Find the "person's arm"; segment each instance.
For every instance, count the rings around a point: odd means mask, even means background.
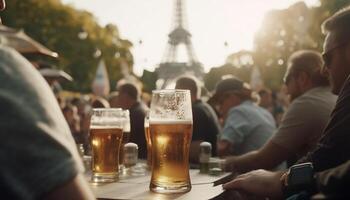
[[[319,191],[327,195],[327,194],[336,195],[343,194],[347,194],[348,192],[348,188],[350,184],[350,161],[348,161],[343,164],[337,167],[326,170],[316,174],[315,176],[317,185],[317,187]]]
[[[282,184],[280,180],[284,172],[280,171],[281,172],[272,172],[264,170],[256,170],[254,171],[240,175],[230,182],[223,185],[223,190],[237,190],[242,191],[255,196],[262,197],[267,197],[275,199],[281,199],[283,195],[282,190]]]
[[[256,169],[272,169],[282,162],[289,158],[292,154],[286,149],[274,143],[270,140],[269,142],[265,144],[262,148],[256,151],[252,151],[243,155],[239,156],[234,156],[226,158],[226,168],[232,170],[236,170],[240,172],[245,172],[250,171]]]
[[[59,200],[63,199],[68,200],[84,200],[95,199],[95,198],[84,177],[80,174],[74,177],[74,178],[63,185],[54,189],[54,190],[45,195],[44,195],[43,199],[50,200]]]
[[[232,155],[232,152],[237,151],[235,148],[238,148],[239,144],[241,144],[244,140],[247,134],[251,131],[252,127],[249,123],[254,123],[247,119],[243,111],[237,109],[233,109],[229,111],[229,115],[225,122],[225,124],[221,134],[220,133],[220,138],[217,143],[217,155],[220,157],[229,156],[227,155]]]

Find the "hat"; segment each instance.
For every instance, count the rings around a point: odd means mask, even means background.
[[[240,91],[245,88],[246,88],[245,83],[241,80],[235,77],[231,77],[231,78],[224,79],[218,82],[218,83],[216,86],[215,91],[213,95],[210,99],[211,102],[217,102],[220,96],[227,92],[232,91]]]

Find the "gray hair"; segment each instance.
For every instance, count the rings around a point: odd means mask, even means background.
[[[321,54],[319,52],[311,50],[299,50],[301,51],[294,52],[290,57],[288,61],[289,65],[287,73],[293,73],[297,74],[301,72],[304,72],[310,76],[313,84],[315,86],[325,86],[329,85],[329,81],[326,75],[324,75],[321,71],[322,68],[324,64]]]

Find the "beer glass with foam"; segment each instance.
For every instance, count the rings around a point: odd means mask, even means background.
[[[152,176],[150,186],[151,191],[159,193],[181,193],[191,191],[191,185],[189,173],[189,151],[192,135],[192,113],[190,93],[189,90],[156,90],[152,92],[152,98],[149,118],[149,122],[152,153]]]
[[[118,166],[120,146],[122,141],[123,135],[123,122],[124,122],[122,109],[108,108],[97,108],[99,109],[94,109],[91,117],[90,130],[90,139],[92,150],[92,182],[98,183],[109,182],[114,182],[118,180]]]

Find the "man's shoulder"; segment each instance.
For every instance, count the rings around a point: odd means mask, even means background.
[[[6,46],[0,45],[0,70],[9,70],[15,68],[21,68],[23,64],[28,64],[28,61],[15,50],[12,48]],[[5,69],[8,68],[10,69]]]
[[[0,45],[0,53],[3,53],[15,55],[20,55],[17,51],[10,47],[4,45]]]
[[[201,111],[208,111],[212,110],[212,107],[207,103],[201,100],[197,100],[199,101],[194,102],[192,106],[192,109],[200,112]]]
[[[329,87],[317,87],[309,90],[295,100],[297,102],[301,102],[305,101],[306,102],[310,101],[321,102],[335,102],[337,98],[337,96],[331,93],[331,88]]]
[[[249,114],[247,115],[260,112],[264,112],[264,111],[268,112],[267,110],[260,107],[255,104],[254,102],[250,101],[245,101],[237,106],[233,107],[228,111],[234,113]]]
[[[330,88],[326,87],[322,88],[315,88],[310,91],[307,92],[301,96],[295,99],[291,104],[289,110],[294,110],[294,109],[303,111],[304,110],[305,112],[310,110],[321,109],[333,109],[336,103],[337,98],[338,97],[331,93]]]

